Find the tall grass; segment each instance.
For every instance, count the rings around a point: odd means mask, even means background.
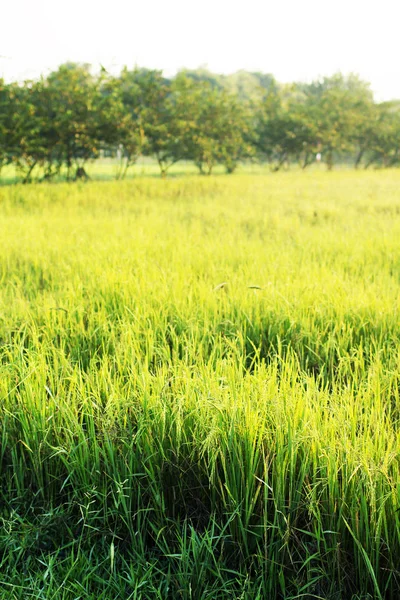
[[[0,577],[4,598],[244,598],[330,598],[398,598],[400,591],[399,362],[400,174],[343,172],[173,179],[167,182],[144,178],[134,182],[16,186],[0,189],[0,468]]]

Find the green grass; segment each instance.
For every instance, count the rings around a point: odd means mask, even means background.
[[[85,166],[85,170],[92,181],[111,181],[116,179],[121,168],[120,162],[115,158],[100,158],[88,162]],[[128,169],[125,179],[129,180],[135,178],[150,177],[161,178],[159,164],[154,159],[146,157],[140,157],[135,164]],[[168,178],[179,177],[185,175],[197,175],[199,171],[192,161],[180,161],[168,168]],[[8,165],[1,170],[0,177],[0,185],[7,185],[22,182],[24,175],[13,165]],[[254,172],[265,173],[271,169],[266,165],[260,164],[251,164],[237,168],[249,172]],[[36,167],[32,174],[32,181],[37,182],[43,179],[44,173],[43,169]],[[67,172],[64,166],[59,175],[53,177],[52,182],[58,183],[66,180]],[[212,174],[217,175],[225,174],[225,169],[220,165],[217,164]],[[71,177],[73,178],[75,169],[71,169]]]
[[[86,162],[85,169],[91,181],[115,181],[121,168],[120,162],[115,158],[100,158]],[[160,169],[156,160],[150,157],[139,157],[136,163],[129,168],[125,176],[126,180],[146,178],[161,178]],[[168,170],[167,175],[168,179],[186,176],[199,175],[198,169],[192,161],[186,161],[182,160],[172,165]],[[270,175],[272,167],[268,163],[250,162],[238,165],[236,173],[261,176]],[[13,165],[9,165],[0,170],[0,186],[8,185],[23,182],[24,174]],[[43,181],[44,172],[42,168],[36,167],[32,173],[31,180],[36,183]],[[51,181],[55,183],[66,182],[67,172],[64,166],[59,175],[55,175]],[[227,176],[224,166],[216,164],[212,172],[212,176]],[[326,164],[314,164],[308,167],[308,171],[319,172],[326,170]],[[335,165],[335,171],[348,170],[354,167],[344,162]],[[299,172],[301,168],[296,164],[291,164],[290,171]],[[75,170],[71,168],[71,178],[73,179]]]
[[[397,599],[400,593],[400,398],[399,280],[400,276],[400,172],[369,172],[250,174],[208,178],[190,175],[164,180],[144,176],[130,181],[1,187],[0,192],[0,591],[0,598],[205,599]]]

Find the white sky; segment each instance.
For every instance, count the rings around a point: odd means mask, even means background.
[[[100,0],[2,0],[0,16],[0,75],[8,80],[36,77],[68,60],[98,64],[114,70],[124,64],[163,69],[168,75],[183,67],[194,68],[204,65],[214,72],[229,73],[240,69],[255,70],[271,73],[281,82],[303,80],[307,81],[322,75],[330,75],[339,70],[345,73],[355,72],[369,82],[378,100],[400,98],[399,22],[400,18],[400,0],[196,0],[113,0],[109,2]]]

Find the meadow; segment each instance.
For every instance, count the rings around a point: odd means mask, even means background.
[[[400,243],[400,171],[245,173],[210,178],[190,175],[171,178],[142,177],[121,182],[56,183],[2,186],[0,195],[0,598],[79,599],[319,599],[338,600],[397,599],[400,595],[400,339],[399,316]]]

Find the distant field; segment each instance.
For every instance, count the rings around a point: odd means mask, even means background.
[[[400,172],[314,172],[260,173],[207,178],[189,174],[164,180],[146,176],[126,181],[3,186],[0,190],[0,598],[83,599],[322,599],[338,600],[400,597],[400,285]]]
[[[120,169],[120,165],[118,159],[105,158],[101,158],[89,162],[85,165],[85,169],[90,178],[95,181],[108,181],[115,180]],[[126,179],[145,177],[160,177],[160,170],[158,164],[153,158],[141,157],[133,166],[129,168],[126,174]],[[199,173],[193,162],[189,161],[180,161],[169,168],[168,173],[168,177],[175,177],[185,175],[195,175]],[[22,181],[22,176],[14,166],[8,166],[3,168],[0,174],[0,184],[5,185]],[[266,173],[269,169],[264,165],[248,165],[239,167],[240,170],[248,172],[259,171]],[[66,179],[66,172],[64,168],[59,176],[55,177],[53,181],[58,182],[62,181]],[[43,173],[40,169],[36,169],[32,176],[34,180],[43,178]],[[217,165],[214,170],[214,174],[225,174],[224,168],[220,165]]]
[[[119,161],[114,158],[100,158],[87,163],[85,169],[90,178],[94,181],[110,181],[115,180],[120,168]],[[133,166],[128,169],[125,180],[147,177],[161,178],[160,169],[156,161],[149,157],[140,157]],[[237,174],[245,174],[271,176],[276,174],[271,172],[271,167],[268,163],[249,162],[237,166]],[[199,171],[192,161],[180,161],[169,168],[167,178],[174,178],[186,175],[198,175]],[[23,178],[21,173],[13,166],[7,166],[2,169],[0,175],[0,186],[21,182]],[[307,172],[321,172],[327,169],[325,164],[314,164],[308,167]],[[222,165],[215,165],[212,175],[229,176]],[[335,165],[335,171],[353,169],[353,165],[344,163]],[[59,183],[66,180],[66,171],[62,170],[60,175],[54,177],[53,182]],[[43,171],[36,169],[32,174],[33,182],[43,178]],[[301,172],[300,166],[292,164],[288,170],[292,172]]]

